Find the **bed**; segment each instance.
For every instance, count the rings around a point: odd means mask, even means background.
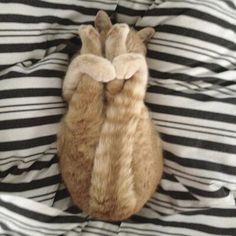
[[[236,235],[236,0],[76,0],[64,1],[60,0],[0,0],[0,7],[0,230],[0,235],[42,236],[47,235],[116,235],[123,236],[128,235],[175,236]],[[60,176],[56,151],[56,136],[60,120],[66,110],[66,105],[61,96],[61,89],[64,75],[71,57],[80,47],[80,41],[78,37],[78,25],[92,23],[99,9],[105,9],[115,22],[125,22],[136,28],[151,26],[155,28],[156,33],[148,45],[148,62],[150,77],[147,90],[146,101],[157,129],[163,141],[165,163],[164,174],[155,194],[140,212],[123,222],[106,222],[92,219],[74,206]]]

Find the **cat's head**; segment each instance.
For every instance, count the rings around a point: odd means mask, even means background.
[[[127,36],[126,44],[126,48],[127,52],[131,52],[140,53],[144,55],[146,54],[146,46],[149,41],[152,37],[154,35],[155,31],[154,29],[150,27],[146,27],[138,31],[129,28],[129,33]],[[97,13],[95,20],[95,26],[98,31],[100,34],[101,41],[104,49],[104,45],[106,40],[109,36],[112,28],[113,28],[112,23],[109,17],[105,11],[101,10]]]

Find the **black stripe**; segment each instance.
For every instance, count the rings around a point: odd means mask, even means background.
[[[165,33],[170,33],[182,36],[199,39],[204,41],[206,42],[210,42],[224,47],[230,50],[231,51],[236,51],[236,44],[222,37],[214,36],[204,32],[188,28],[186,28],[179,26],[170,25],[166,24],[162,24],[164,25],[159,25],[155,27],[156,31],[160,33],[160,32]]]
[[[210,22],[218,25],[225,29],[228,29],[235,30],[235,25],[230,23],[222,18],[219,18],[210,14],[208,11],[206,14],[206,12],[191,8],[166,8],[163,7],[159,8],[149,9],[146,14],[146,16],[180,16],[178,15],[185,16],[183,15],[188,16],[203,20],[207,22]]]
[[[58,190],[56,194],[54,199],[54,203],[63,199],[70,197],[70,195],[67,189],[65,187],[64,189]]]
[[[47,231],[58,231],[58,229],[50,229],[45,227],[39,226],[38,227],[34,226],[32,228],[32,225],[28,224],[24,221],[24,222],[17,219],[9,215],[5,214],[2,211],[1,213],[7,220],[8,221],[12,223],[12,224],[16,224],[17,228],[20,229],[24,231],[28,231],[40,233],[41,234],[46,232],[42,232],[41,228]],[[30,234],[24,234],[20,233],[14,229],[14,232],[17,232],[17,235],[23,235],[27,236]],[[55,233],[51,233],[47,232],[47,235],[51,236],[49,235],[55,236]],[[12,228],[10,230],[12,233]],[[15,223],[17,222],[18,224]],[[60,228],[59,230],[61,230]]]
[[[0,99],[12,98],[21,97],[32,97],[49,96],[57,96],[61,97],[61,89],[57,88],[31,88],[27,89],[23,89],[7,90],[1,91],[0,95]]]
[[[14,155],[6,157],[5,158],[1,157],[1,161],[6,160],[12,159],[13,158],[20,159],[21,162],[26,163],[30,162],[32,160],[26,161],[27,158],[35,156],[44,154],[44,156],[49,155],[55,155],[57,149],[55,148],[49,148],[47,151],[47,152],[44,152],[34,153],[30,155],[26,155],[22,156],[18,155]],[[52,151],[52,153],[51,153],[48,151]],[[1,163],[0,165],[2,165]]]
[[[201,209],[196,212],[190,212],[192,211],[186,212],[182,212],[181,215],[187,215],[185,216],[195,215],[193,216],[198,215],[203,215],[219,217],[230,217],[228,218],[236,217],[236,209],[229,209],[225,210],[227,209],[217,208],[209,208],[206,210],[201,210]]]
[[[55,157],[48,161],[36,161],[30,166],[26,168],[20,168],[19,170],[18,166],[14,166],[4,171],[1,171],[0,174],[0,178],[4,178],[8,175],[20,175],[25,172],[35,171],[39,171],[43,169],[49,168],[56,163],[57,163],[57,158]]]
[[[236,97],[233,97],[233,95],[230,97],[220,98],[214,97],[201,93],[200,92],[193,89],[189,89],[188,92],[191,91],[195,93],[188,93],[184,91],[179,91],[172,89],[159,86],[149,86],[147,90],[148,92],[153,93],[159,94],[172,95],[181,97],[190,98],[194,100],[205,102],[209,102],[216,101],[223,103],[227,103],[236,104]]]
[[[174,130],[185,131],[194,133],[198,134],[196,133],[202,134],[213,135],[217,136],[221,138],[227,137],[228,138],[236,139],[236,136],[231,135],[227,135],[218,133],[214,133],[210,132],[202,131],[186,128],[181,127],[177,127],[168,125],[157,124],[158,127],[161,127]]]
[[[45,226],[39,225],[41,226],[32,226],[32,225],[27,223],[26,220],[24,223],[23,221],[16,218],[16,214],[15,217],[8,215],[4,213],[2,213],[6,218],[10,218],[13,223],[18,222],[17,226],[22,229],[24,229],[25,228],[21,226],[23,225],[28,227],[26,228],[30,231],[38,232],[42,233],[41,229],[48,231],[52,231],[51,232],[51,233],[47,232],[47,235],[55,235],[55,233],[53,233],[52,232],[57,231],[61,231],[65,232],[65,230],[62,225],[62,228],[55,228],[57,227],[52,228]],[[24,212],[28,210],[26,210],[15,205],[7,202],[1,201],[0,200],[0,205],[3,205],[5,210],[6,209],[9,210],[9,205],[11,209],[17,209],[17,208],[24,211]],[[35,216],[35,212],[32,211],[27,211],[31,213],[30,214],[29,217],[27,216],[29,215],[23,215],[28,217],[28,218],[36,220],[31,216]],[[43,222],[46,223],[51,223],[50,221],[48,222]],[[44,215],[42,214],[38,213],[41,215]],[[15,213],[17,212],[12,211]],[[7,209],[6,207],[7,205]],[[53,221],[52,223],[54,223]],[[20,223],[20,227],[19,225]],[[79,225],[78,226],[79,228]]]
[[[102,222],[106,223],[108,226],[109,224],[112,225],[120,226],[121,225],[121,221],[105,221],[99,220],[99,221],[95,219],[91,218],[90,220],[89,218],[89,221],[97,223],[95,222],[100,222],[98,223]]]
[[[17,78],[28,77],[42,77],[42,79],[47,78],[55,77],[62,78],[64,77],[65,73],[64,71],[60,71],[53,69],[47,70],[49,69],[39,69],[41,70],[34,71],[30,73],[25,73],[14,71],[9,71],[8,73],[1,75],[0,76],[0,80],[3,79]],[[63,60],[62,58],[61,60]],[[36,61],[38,61],[37,59]]]
[[[148,236],[146,235],[151,236],[164,236],[160,234],[159,235],[157,230],[155,233],[156,234],[149,234],[151,233],[148,234],[144,233],[140,233],[134,232],[130,230],[124,230],[122,229],[118,232],[123,233],[125,234],[123,235],[127,235],[132,236],[130,235],[139,236]],[[165,236],[167,235],[169,234],[165,234]],[[140,230],[139,227],[138,230]]]
[[[22,31],[28,32],[39,31],[41,32],[49,30],[54,30],[55,32],[59,31],[57,30],[68,31],[68,33],[76,32],[79,29],[77,28],[65,28],[61,27],[61,28],[59,27],[53,28],[53,25],[51,25],[47,28],[43,29],[35,28],[36,29],[32,28],[28,29],[29,28],[21,29],[23,28],[19,29],[0,29],[0,32],[24,32]],[[90,22],[89,20],[87,23],[86,21],[86,24]]]
[[[54,197],[57,191],[56,189],[56,191],[48,192],[43,194],[35,195],[29,198],[31,199],[35,199],[47,196],[52,195],[54,195]]]
[[[11,0],[11,3],[18,3],[20,4],[19,7],[23,7],[23,5],[27,5],[32,6],[38,8],[44,8],[48,9],[49,8],[57,10],[71,10],[76,11],[80,13],[82,13],[86,15],[93,15],[95,16],[98,10],[99,9],[86,7],[81,6],[82,4],[79,6],[74,4],[66,5],[68,4],[63,4],[59,2],[54,3],[47,1],[36,1],[36,2],[29,0],[24,0],[24,2],[23,2],[20,0]],[[107,9],[106,8],[106,13],[107,11],[109,15],[114,11]],[[103,4],[106,5],[112,5],[112,3],[110,4],[106,1],[107,2],[103,1]],[[9,3],[9,1],[7,0],[1,0],[1,2],[5,3]],[[94,4],[90,4],[91,7]],[[116,5],[117,4],[114,4],[114,8]]]
[[[84,233],[88,233],[90,235],[97,235],[104,236],[105,235],[104,232],[100,233],[95,231],[96,232],[86,229],[85,227],[82,232]],[[106,236],[111,236],[108,234],[106,234]],[[104,228],[103,231],[106,231]]]
[[[139,16],[139,17],[143,16],[147,9],[141,10],[136,9],[132,8],[128,8],[124,6],[118,5],[116,11],[117,14],[122,14],[130,16],[128,17],[135,16]]]
[[[4,230],[5,231],[12,232],[12,228],[8,228],[10,227],[2,221],[4,220],[0,220],[0,229]],[[27,236],[27,234],[24,234],[20,232],[15,229],[14,230],[14,234],[18,234],[16,235],[19,236]],[[7,233],[2,234],[1,232],[1,235],[7,235],[12,236],[13,234],[11,233],[7,234]],[[17,227],[22,229],[22,227],[17,226]],[[5,213],[1,213],[2,215]]]
[[[197,198],[192,195],[188,192],[178,191],[164,190],[161,185],[160,187],[159,185],[158,192],[166,195],[173,198],[173,199],[184,200],[191,200],[189,201],[197,200]]]
[[[146,232],[152,232],[154,233],[155,236],[156,234],[155,235],[156,232],[161,233],[162,236],[166,235],[181,236],[190,236],[185,234],[174,233],[163,231],[157,229],[153,230],[146,228],[141,228],[139,227],[137,228],[130,226],[123,225],[121,231],[118,232],[122,232],[122,230],[125,234],[127,232],[126,229],[137,230],[142,231],[146,234],[142,234],[147,236]],[[136,232],[132,232],[135,233],[136,235]],[[149,233],[147,234],[150,235]]]
[[[204,149],[221,152],[227,153],[231,153],[236,154],[236,146],[234,145],[227,144],[209,141],[207,140],[196,139],[183,137],[179,136],[172,135],[161,133],[161,138],[165,141],[167,142],[185,146],[197,147],[198,148]]]
[[[82,210],[80,209],[76,206],[72,206],[67,209],[65,211],[71,214],[77,214],[82,213]]]
[[[68,66],[68,63],[66,62],[62,63],[58,62],[51,62],[49,59],[49,62],[43,62],[37,63],[31,66],[30,65],[30,69],[35,70],[33,69],[40,68],[41,68],[45,65],[49,66],[50,65],[54,65],[58,66],[59,65],[64,66]],[[24,64],[22,62],[22,64],[24,68]]]
[[[185,184],[184,185],[192,194],[208,198],[224,198],[228,196],[229,196],[229,190],[223,187],[217,190],[213,191],[206,191],[199,189],[193,187]]]
[[[173,212],[173,209],[178,210],[179,212],[179,210],[183,211],[188,210],[188,211],[193,210],[191,211],[195,210],[204,209],[208,209],[208,207],[200,207],[198,206],[196,207],[188,205],[190,206],[184,206],[178,205],[178,203],[175,204],[174,202],[169,202],[168,200],[169,196],[167,194],[165,197],[166,201],[165,201],[161,199],[155,198],[151,198],[149,201],[154,205],[158,205],[163,207],[164,206],[165,209],[166,205],[166,204],[171,207],[170,208]],[[163,206],[162,204],[160,203],[163,203]],[[197,201],[199,201],[198,199]],[[196,200],[195,201],[196,203]]]
[[[84,219],[78,216],[74,215],[64,215],[66,216],[61,215],[55,216],[51,216],[33,211],[31,211],[27,209],[21,208],[16,205],[6,202],[4,202],[1,198],[0,201],[0,205],[15,213],[34,219],[38,221],[47,223],[50,222],[51,224],[58,223],[77,223],[84,222]]]
[[[170,163],[165,163],[165,167],[169,169],[174,170],[173,172],[175,177],[183,179],[193,181],[191,182],[199,183],[203,185],[209,186],[209,180],[211,181],[214,179],[210,178],[206,178],[204,177],[191,174],[183,172],[182,173],[183,169],[186,171],[186,168],[178,169],[177,170],[178,166],[177,168],[173,168],[167,164],[169,164]],[[177,183],[175,182],[180,183],[177,179],[177,181],[175,180],[169,180],[171,181]],[[179,172],[181,174],[179,174],[175,172]],[[202,181],[199,180],[200,178]],[[198,180],[196,180],[197,177]],[[180,175],[183,174],[185,175]],[[194,177],[196,178],[191,178]],[[191,171],[189,172],[191,173]],[[202,180],[203,179],[205,180]]]
[[[222,2],[226,4],[229,8],[236,9],[235,3],[230,0],[219,0]]]
[[[198,54],[198,56],[202,56],[203,55],[215,60],[223,60],[228,62],[231,64],[228,66],[233,67],[231,66],[236,66],[236,63],[234,63],[234,59],[232,56],[230,61],[230,59],[228,59],[228,55],[226,56],[222,55],[218,53],[217,52],[218,56],[213,56],[208,53],[204,53],[201,51],[199,51],[191,49],[184,48],[180,46],[176,46],[168,44],[161,43],[157,42],[153,42],[150,44],[157,46],[159,46],[171,48],[171,50],[173,50],[177,49],[196,54]],[[180,44],[178,41],[178,44],[182,45],[182,46],[186,44]],[[209,51],[205,49],[204,51],[206,52]],[[169,42],[168,41],[168,40],[162,40],[165,41]],[[218,57],[221,56],[223,57]]]
[[[30,148],[47,145],[54,143],[56,140],[56,135],[48,135],[50,136],[45,136],[37,138],[26,140],[17,141],[5,142],[1,142],[0,145],[0,151],[7,151],[20,150]]]
[[[6,38],[11,37],[33,37],[37,38],[41,36],[57,35],[70,35],[70,33],[72,37],[78,37],[78,34],[74,32],[62,32],[58,31],[60,32],[49,32],[41,33],[41,32],[37,34],[0,34],[0,37],[8,37]],[[82,23],[85,24],[89,24],[89,21],[88,23],[84,22]]]
[[[205,170],[216,171],[220,173],[226,173],[230,175],[235,175],[236,171],[236,166],[231,166],[223,164],[224,163],[220,164],[214,162],[210,162],[206,160],[205,161],[189,158],[185,158],[187,157],[182,158],[168,151],[164,150],[164,155],[167,160],[177,163],[182,166],[185,167],[202,169]]]
[[[150,6],[152,4],[150,2],[146,3],[148,2],[136,1],[134,0],[130,0],[128,1],[136,4],[147,6]],[[118,4],[120,4],[119,1]]]
[[[97,225],[97,227],[90,225],[88,225],[88,228],[94,229],[103,230],[107,232],[113,233],[117,233],[117,231],[116,230],[112,230],[109,228],[110,229],[106,228],[102,227],[104,226],[98,227]]]
[[[22,67],[27,69],[28,70],[29,68],[33,70],[34,69],[40,67],[41,67],[40,69],[44,69],[42,68],[44,65],[57,65],[67,66],[67,61],[62,61],[65,63],[55,62],[51,62],[49,58],[48,60],[49,62],[42,63],[44,62],[41,61],[40,63],[40,59],[29,58],[28,57],[27,62],[29,62],[32,64],[29,66],[24,64],[24,62],[18,63],[15,67],[22,69]],[[0,71],[7,69],[12,66],[11,62],[10,64],[1,64],[0,67]],[[66,47],[61,51],[61,53],[65,53],[69,54],[69,49],[67,50]],[[61,71],[64,71],[64,68],[62,68]],[[25,74],[25,77],[27,77],[27,74]],[[54,68],[51,67],[53,72],[53,70]],[[30,51],[34,50],[34,49],[30,50]],[[37,48],[35,49],[36,51],[37,49]],[[45,53],[45,52],[46,51],[42,52]],[[31,47],[33,46],[28,46]],[[32,56],[32,51],[31,54]],[[44,50],[43,48],[42,50]],[[45,50],[47,50],[46,48]],[[67,51],[66,53],[66,49]],[[14,53],[13,51],[12,53]],[[1,74],[0,76],[2,76]],[[1,77],[0,79],[1,81]]]
[[[131,216],[132,224],[139,223],[143,224],[147,223],[147,224],[151,223],[156,225],[160,225],[163,227],[172,227],[181,228],[199,231],[201,232],[205,232],[207,234],[211,233],[211,234],[223,236],[221,235],[235,235],[236,229],[236,228],[222,228],[214,226],[204,225],[196,222],[194,223],[179,222],[171,221],[166,221],[155,218],[146,218],[141,216],[135,215]],[[231,212],[233,210],[227,209],[227,211]],[[195,213],[197,212],[196,210]]]
[[[225,180],[219,176],[219,178],[218,178],[211,176],[212,177],[199,176],[196,172],[195,175],[192,171],[192,173],[183,171],[187,169],[182,168],[182,170],[177,169],[179,168],[175,168],[172,166],[168,165],[168,163],[165,163],[166,168],[170,169],[174,174],[175,172],[175,176],[182,178],[189,179],[189,180],[197,183],[206,184],[205,182],[200,182],[199,179],[208,181],[206,182],[208,183],[214,181],[223,183],[227,185],[228,184],[235,184],[235,181],[234,181],[230,179]],[[190,177],[194,177],[193,179]],[[198,180],[196,180],[197,178]],[[186,177],[187,176],[189,177]]]
[[[164,179],[170,180],[169,181],[178,183],[179,182],[173,174],[168,174],[170,173],[165,172],[165,169],[162,177]],[[165,151],[163,151],[163,155],[165,155]]]
[[[70,26],[71,25],[75,26],[80,24],[78,23],[68,19],[63,19],[62,17],[48,16],[31,16],[16,14],[0,14],[0,21],[3,22],[7,22],[16,23],[14,22],[30,24],[47,23],[52,23],[50,24],[56,23],[62,25],[66,25]]]
[[[182,122],[178,122],[174,121],[166,120],[161,119],[153,118],[153,120],[159,122],[163,122],[171,124],[178,124],[183,125],[189,127],[194,127],[201,128],[209,130],[214,130],[219,132],[222,131],[230,133],[235,134],[236,129],[235,131],[231,129],[231,130],[219,128],[220,127],[212,127],[200,125],[198,125],[190,123],[190,124]]]
[[[49,50],[50,47],[58,46],[60,44],[67,44],[67,41],[70,39],[56,39],[54,40],[46,41],[38,43],[27,43],[9,44],[11,43],[5,44],[0,44],[0,49],[1,53],[9,53],[24,52],[36,50]],[[0,18],[1,20],[1,16],[0,14]]]
[[[205,68],[214,72],[223,72],[228,70],[228,68],[222,66],[214,63],[209,63],[194,59],[192,59],[185,57],[171,54],[158,51],[148,50],[148,54],[146,55],[150,58],[153,58],[159,60],[169,62],[178,64],[193,68],[200,67],[201,67]]]
[[[0,185],[0,191],[3,192],[13,192],[11,193],[17,192],[21,192],[35,189],[39,188],[46,187],[53,185],[58,185],[59,182],[60,184],[61,177],[60,179],[60,175],[53,175],[55,176],[48,177],[43,179],[33,180],[30,182],[13,183],[9,183],[1,182]]]
[[[175,79],[173,80],[188,82],[188,83],[201,81],[213,84],[213,85],[217,85],[226,87],[231,85],[235,85],[235,82],[232,77],[232,81],[226,80],[230,78],[222,79],[218,78],[209,76],[206,77],[206,76],[201,77],[193,76],[187,74],[181,73],[177,73],[165,72],[157,70],[149,69],[150,75],[155,78],[160,79]]]
[[[26,127],[36,126],[50,124],[58,123],[60,120],[62,116],[63,115],[53,115],[51,116],[47,116],[32,118],[23,119],[11,120],[0,121],[0,130],[9,129],[21,128]]]
[[[159,201],[155,201],[152,199],[150,199],[145,206],[146,209],[150,209],[150,210],[163,216],[163,218],[166,214],[167,216],[166,210],[170,210],[173,211],[173,206],[169,204],[167,207],[165,203],[164,205],[163,202],[162,202],[158,200]],[[159,210],[159,207],[166,208],[164,209],[165,213],[164,214],[160,208]],[[155,210],[153,207],[154,205],[156,208]]]
[[[152,104],[154,103],[147,102],[147,104],[151,111],[158,113],[168,114],[173,115],[191,117],[196,118],[209,120],[214,121],[221,121],[225,123],[230,123],[235,124],[236,122],[235,116],[233,115],[224,114],[215,112],[204,111],[192,109],[190,108],[186,108],[169,106],[165,106],[157,104]]]
[[[17,107],[34,106],[50,105],[61,105],[65,103],[61,102],[49,102],[47,103],[39,103],[35,104],[37,103],[22,104],[7,105],[1,106],[0,107],[1,108]]]
[[[231,14],[228,12],[228,8],[227,10],[222,8],[222,6],[218,5],[212,5],[216,3],[217,2],[210,2],[205,0],[201,0],[197,2],[192,2],[191,0],[187,1],[188,0],[182,0],[182,2],[187,3],[192,5],[205,6],[208,8],[213,9],[216,11],[217,11],[224,14],[225,15],[231,17],[232,19],[236,19],[232,13]],[[175,0],[167,0],[170,2],[175,2]],[[217,1],[219,2],[221,0]],[[207,12],[207,9],[206,10]]]
[[[172,43],[177,44],[178,44],[180,49],[185,50],[196,52],[201,54],[206,55],[213,58],[221,58],[230,62],[230,63],[234,63],[236,57],[233,55],[225,53],[221,53],[214,50],[210,48],[201,47],[200,45],[196,45],[190,42],[183,42],[171,39],[165,38],[161,38],[159,36],[153,37],[153,41],[151,41],[150,44],[159,45],[158,41],[159,42],[161,42],[168,43],[163,46],[171,46],[171,48],[173,44]],[[183,46],[190,46],[190,47],[194,49],[195,50],[190,50],[185,48],[185,47],[183,49]],[[211,53],[218,55],[217,57],[213,57]],[[202,51],[206,52],[208,53],[203,53]],[[157,42],[154,41],[155,39]],[[172,44],[168,44],[169,43],[171,43]]]
[[[50,201],[51,202],[54,198],[54,194],[53,196],[49,196],[46,198],[38,200],[40,199],[36,200],[41,203],[44,203],[44,205],[46,201]]]
[[[0,113],[0,114],[4,113],[2,114],[9,113],[24,112],[27,111],[39,111],[46,110],[59,109],[63,109],[67,107],[65,106],[61,106],[59,107],[52,107],[46,108],[32,109],[17,110],[12,111],[12,110],[1,112]]]

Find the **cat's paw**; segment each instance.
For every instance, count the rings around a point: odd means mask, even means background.
[[[116,72],[114,67],[112,63],[109,61],[105,59],[101,60],[98,66],[94,76],[92,77],[97,81],[102,82],[106,82],[104,83],[114,80],[116,77]]]
[[[111,62],[105,58],[98,56],[90,54],[85,54],[77,57],[74,64],[75,64],[75,68],[82,74],[86,74],[90,76],[93,79],[100,82],[108,82],[114,79],[115,79],[116,75],[115,69]]]
[[[97,41],[99,45],[100,43],[100,36],[97,30],[91,25],[80,25],[78,31],[81,38],[81,40],[85,42],[86,41],[88,43],[86,40],[88,40]]]
[[[127,51],[126,46],[126,42],[129,31],[129,28],[127,24],[115,24],[110,30],[106,36],[107,38],[105,42],[105,48],[106,58],[110,60],[111,60],[115,57],[126,52]]]
[[[128,79],[132,77],[135,73],[139,71],[143,64],[145,64],[145,60],[143,56],[139,54],[131,53],[126,53],[128,54],[123,54],[114,58],[113,62],[112,63],[115,69],[116,73],[116,78],[119,79]]]

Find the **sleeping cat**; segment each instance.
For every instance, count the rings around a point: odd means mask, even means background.
[[[96,17],[95,25],[99,32],[91,26],[81,26],[79,31],[82,42],[81,55],[75,57],[68,69],[63,86],[63,94],[69,105],[68,111],[62,121],[60,131],[58,135],[58,151],[60,158],[60,166],[63,178],[75,204],[93,217],[106,220],[120,220],[125,219],[140,210],[156,189],[161,177],[163,167],[161,142],[152,123],[147,109],[144,104],[144,99],[148,74],[147,64],[145,58],[146,48],[144,42],[149,40],[153,33],[153,29],[147,28],[137,32],[132,30],[125,24],[112,25],[108,16],[101,10]],[[104,51],[107,59],[101,57]]]

